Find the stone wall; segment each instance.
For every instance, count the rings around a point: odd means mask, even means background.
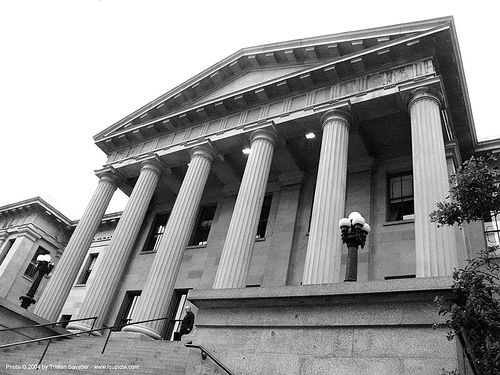
[[[433,329],[433,324],[443,322],[437,314],[437,307],[432,301],[436,295],[449,293],[451,282],[450,278],[431,278],[427,279],[393,280],[383,281],[252,289],[198,290],[191,291],[188,297],[198,308],[195,332],[183,338],[206,348],[236,374],[287,375],[354,374],[358,375],[369,374],[438,374],[441,368],[455,368],[457,359],[455,344],[446,340],[446,328]],[[202,363],[199,352],[193,349],[187,374],[204,374],[204,368],[211,365]]]

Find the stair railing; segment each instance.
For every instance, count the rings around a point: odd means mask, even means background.
[[[51,340],[58,339],[66,338],[83,334],[89,333],[89,336],[94,332],[102,331],[108,329],[109,333],[102,351],[101,354],[103,354],[109,340],[112,329],[125,326],[149,322],[154,321],[170,319],[167,317],[162,318],[152,319],[147,320],[129,323],[116,325],[108,327],[105,326],[101,328],[86,330],[64,334],[55,335],[37,339],[33,339],[4,345],[0,345],[0,349],[3,349],[38,342],[47,341],[47,344],[38,363],[38,367],[42,362],[44,357],[50,344]],[[92,318],[84,318],[82,319],[74,319],[77,320],[89,320]],[[95,320],[92,326],[94,326]],[[67,320],[62,322],[68,322]]]
[[[190,343],[188,343],[184,345],[186,346],[186,347],[199,349],[201,352],[201,356],[204,361],[208,355],[208,357],[223,370],[229,375],[236,375],[230,370],[219,360],[211,353],[202,346],[200,345],[194,345]]]
[[[76,321],[93,320],[91,328],[92,330],[98,317],[87,317],[89,318],[85,318],[66,320],[56,321],[43,324],[30,325],[22,326],[7,328],[0,329],[0,332],[11,331],[17,331],[17,330],[33,328],[51,326],[56,326],[60,324],[64,324]]]
[[[162,317],[164,318],[159,318],[146,320],[135,322],[124,323],[122,324],[111,326],[109,327],[104,325],[104,329],[109,329],[109,330],[105,343],[101,352],[103,355],[106,348],[112,332],[114,328],[122,328],[126,326],[138,324],[155,321],[164,320],[169,319],[169,317]]]

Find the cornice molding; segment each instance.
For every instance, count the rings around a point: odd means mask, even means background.
[[[328,111],[342,108],[350,110],[353,103],[359,103],[378,97],[397,95],[404,90],[399,87],[414,88],[415,84],[422,85],[440,84],[440,78],[435,76],[432,60],[428,59],[420,61],[355,79],[348,82],[343,82],[301,94],[288,97],[215,120],[202,125],[196,129],[183,129],[178,132],[159,137],[155,139],[117,151],[108,158],[109,165],[117,169],[139,162],[149,155],[155,154],[161,157],[167,154],[188,150],[197,145],[218,141],[225,138],[243,134],[247,134],[256,129],[268,126],[273,123],[278,124],[300,118],[315,115],[319,118],[324,113]],[[353,127],[357,117],[353,115],[354,120]]]
[[[407,43],[450,28],[450,22],[451,18],[436,19],[437,22],[430,27],[430,23],[426,28],[420,29],[410,35],[376,45],[376,46],[365,48],[358,52],[347,54],[323,63],[320,60],[316,65],[285,76],[246,88],[246,90],[255,90],[270,85],[275,84],[292,77],[299,77],[314,71],[332,68],[337,64],[344,62],[353,62],[366,54],[377,53],[400,44]],[[98,143],[110,138],[136,130],[153,124],[156,122],[169,119],[187,112],[197,110],[207,105],[240,95],[245,91],[239,90],[225,96],[215,98],[206,102],[196,102],[192,107],[191,105],[163,116],[155,117],[154,120],[143,122],[134,126],[130,126],[122,132],[113,133],[120,127],[129,123],[132,119],[140,117],[148,111],[154,108],[169,98],[174,96],[193,85],[195,81],[189,80],[184,84],[177,87],[170,91],[166,94],[151,102],[134,113],[108,128],[94,137],[95,142]]]

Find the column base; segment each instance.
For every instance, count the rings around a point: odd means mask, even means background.
[[[147,327],[142,325],[131,325],[124,327],[121,332],[133,332],[143,334],[157,340],[161,340],[163,338],[155,331],[154,331]]]
[[[67,325],[66,329],[69,331],[74,332],[82,332],[91,330],[91,326],[77,322],[71,322]],[[90,333],[93,336],[102,336],[101,332],[95,331]]]

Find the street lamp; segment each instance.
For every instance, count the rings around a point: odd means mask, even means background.
[[[51,256],[47,254],[43,254],[38,256],[36,260],[37,262],[37,266],[36,268],[38,272],[36,277],[31,287],[25,296],[18,297],[21,301],[21,307],[26,309],[32,304],[36,303],[34,296],[44,275],[49,274],[54,266],[51,262]]]
[[[358,246],[364,247],[366,237],[370,231],[370,226],[366,223],[364,218],[357,212],[353,212],[349,214],[348,218],[344,218],[340,219],[339,224],[342,240],[347,246],[348,250],[345,281],[357,281],[358,251]]]

